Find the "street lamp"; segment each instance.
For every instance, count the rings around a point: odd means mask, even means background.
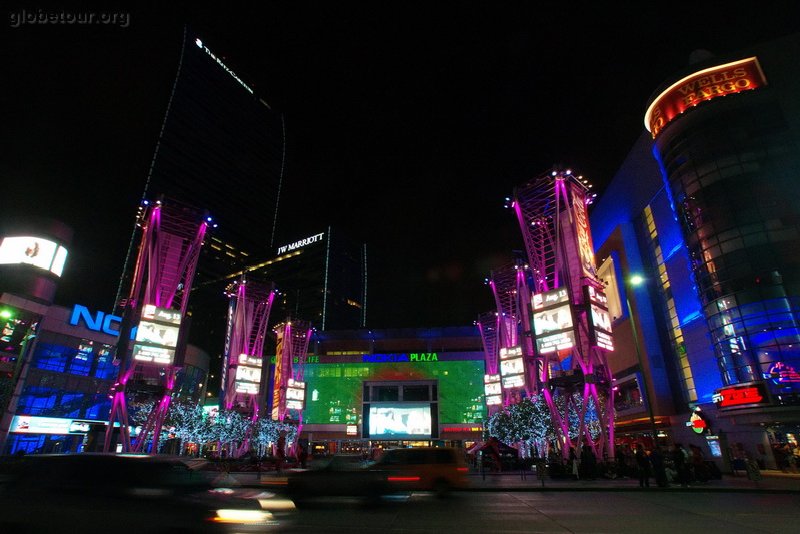
[[[644,385],[644,393],[646,397],[646,404],[653,440],[654,447],[658,445],[657,440],[658,436],[652,404],[654,397],[651,393],[651,389],[646,378],[636,324],[633,313],[628,289],[640,286],[646,281],[644,277],[638,274],[633,274],[628,279],[628,286],[625,292],[625,297],[632,333],[638,364]]]

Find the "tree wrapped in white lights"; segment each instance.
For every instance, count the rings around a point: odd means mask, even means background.
[[[287,450],[295,442],[297,435],[297,426],[293,424],[274,420],[266,418],[260,418],[253,424],[251,441],[257,445],[259,456],[263,456],[268,448],[277,443],[282,433],[284,434]]]
[[[556,434],[551,420],[550,409],[544,398],[536,396],[532,398],[526,398],[517,404],[510,405],[503,410],[491,416],[488,421],[487,428],[489,435],[495,437],[503,443],[509,444],[521,442],[534,448],[535,452],[540,456],[545,455],[549,443],[554,439]]]

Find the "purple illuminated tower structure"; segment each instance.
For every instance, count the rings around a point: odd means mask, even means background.
[[[152,451],[157,453],[160,430],[168,410],[177,371],[181,366],[185,350],[185,329],[181,324],[185,316],[196,267],[210,218],[198,209],[170,200],[161,200],[152,204],[145,202],[140,211],[141,238],[129,297],[125,302],[117,353],[120,363],[119,379],[112,392],[112,403],[104,448],[109,453],[115,423],[119,423],[123,451],[142,452],[152,434]],[[164,381],[163,394],[153,409],[136,440],[132,444],[128,430],[126,387],[134,372],[140,377]],[[128,348],[132,340],[133,349]]]
[[[263,365],[263,348],[270,312],[275,296],[274,284],[248,280],[244,277],[229,285],[226,292],[230,299],[225,355],[222,380],[222,393],[223,405],[226,410],[236,409],[256,419],[261,408],[258,399],[263,398],[264,374],[267,366]]]
[[[589,444],[597,457],[614,456],[612,379],[606,356],[607,352],[613,349],[609,329],[601,319],[604,303],[603,284],[597,279],[587,212],[587,207],[592,199],[587,182],[569,171],[556,170],[515,188],[512,204],[521,229],[528,258],[530,277],[524,277],[524,269],[520,267],[520,276],[526,279],[530,297],[519,293],[520,300],[529,298],[521,309],[530,310],[532,317],[530,335],[522,338],[531,340],[535,355],[531,371],[534,391],[544,396],[548,404],[565,456],[573,445],[579,450],[583,443]],[[569,413],[579,417],[577,436],[570,437]],[[587,423],[587,412],[594,410],[600,425],[593,432]],[[509,291],[510,283],[505,283],[503,290]]]
[[[299,436],[302,429],[302,411],[305,399],[304,369],[307,356],[307,351],[312,331],[311,324],[301,320],[289,319],[273,328],[277,337],[276,342],[276,359],[274,368],[272,405],[271,414],[272,419],[283,422],[287,417],[289,410],[297,411],[298,431]]]
[[[529,365],[533,360],[534,353],[530,332],[530,296],[527,282],[528,276],[527,272],[528,266],[518,260],[492,272],[489,282],[495,301],[497,312],[497,334],[499,365],[505,406],[519,402],[522,392],[527,396],[534,392],[537,386],[536,373],[529,373]]]

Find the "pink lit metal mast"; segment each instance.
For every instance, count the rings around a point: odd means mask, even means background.
[[[595,196],[589,193],[590,185],[581,177],[566,171],[554,170],[516,188],[512,204],[521,229],[532,276],[529,282],[533,337],[536,341],[538,390],[547,400],[565,457],[572,445],[579,449],[582,442],[589,444],[597,456],[614,455],[613,427],[614,413],[611,391],[612,379],[606,356],[611,342],[598,344],[592,318],[590,299],[602,295],[603,285],[597,278],[587,212],[587,207]],[[601,426],[600,434],[594,439],[584,420],[592,400]],[[568,418],[571,411],[579,416],[579,429],[575,440],[570,436]],[[580,406],[575,404],[573,392],[582,393]],[[563,411],[556,405],[555,396],[560,396],[563,402]]]
[[[226,293],[230,299],[226,341],[222,373],[222,404],[225,410],[235,409],[255,422],[260,415],[265,397],[266,371],[270,365],[264,365],[263,348],[271,307],[275,297],[274,284],[251,280],[242,277],[226,287]],[[246,436],[236,456],[249,450],[250,436]]]
[[[126,300],[117,352],[120,363],[119,378],[112,392],[112,404],[104,446],[104,451],[109,452],[115,423],[119,424],[123,451],[143,451],[151,433],[153,438],[152,450],[157,453],[160,431],[169,408],[176,373],[181,366],[185,351],[185,329],[181,327],[181,320],[185,315],[198,259],[210,218],[204,212],[172,200],[146,204],[140,212],[142,233],[129,299]],[[153,382],[162,381],[164,385],[163,394],[149,416],[133,445],[129,433],[127,409],[127,385],[134,373]],[[133,351],[128,347],[133,336]]]
[[[287,389],[294,384],[299,388],[304,386],[304,369],[307,357],[307,352],[312,330],[310,323],[295,319],[289,319],[273,328],[277,336],[276,357],[273,382],[272,419],[279,421],[284,421],[288,413],[287,402]],[[298,422],[302,425],[302,410],[299,410]]]
[[[536,390],[537,378],[535,367],[531,368],[534,363],[534,352],[530,332],[530,297],[527,281],[529,277],[528,266],[520,260],[492,272],[489,282],[498,312],[497,319],[500,364],[502,373],[504,365],[502,359],[521,357],[524,363],[524,384],[518,387],[504,387],[504,405],[520,401],[515,390],[524,390],[527,397]]]

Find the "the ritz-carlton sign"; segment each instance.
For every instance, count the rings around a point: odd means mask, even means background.
[[[280,255],[306,246],[317,242],[322,240],[325,232],[322,232],[300,240],[290,244],[278,247],[277,254]]]

